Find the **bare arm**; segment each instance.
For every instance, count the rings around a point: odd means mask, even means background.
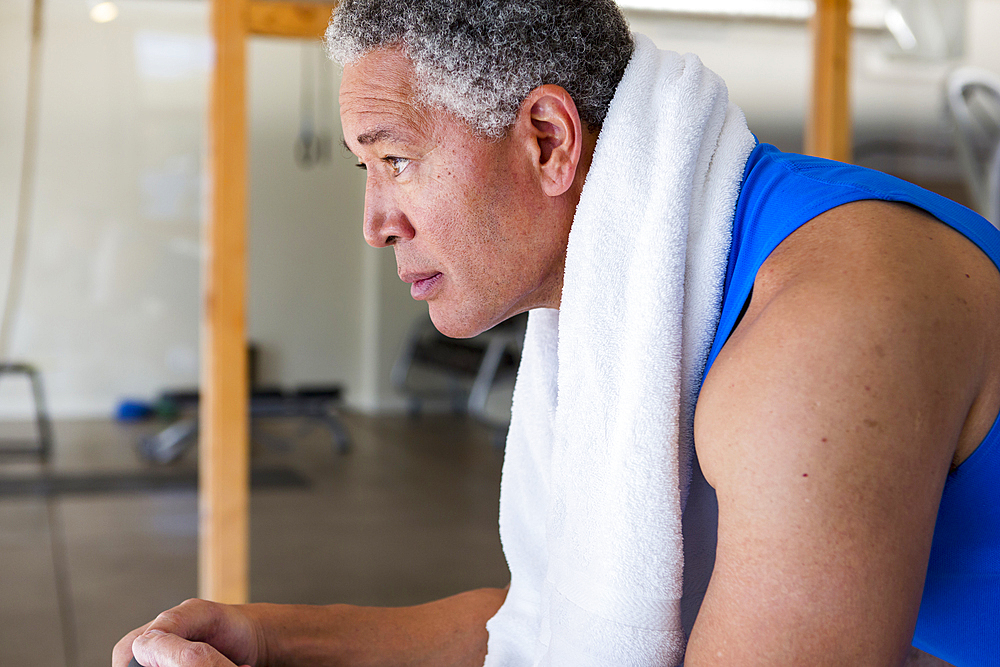
[[[907,208],[867,202],[832,210],[794,234],[773,254],[759,274],[751,307],[705,381],[696,416],[696,442],[702,466],[719,499],[719,540],[715,570],[691,639],[685,664],[691,667],[714,665],[902,665],[912,637],[941,493],[951,464],[968,456],[986,434],[998,408],[998,363],[994,333],[1000,288],[995,269],[981,253],[953,231]]]
[[[112,667],[125,667],[133,654],[147,667],[229,667],[234,664],[258,667],[282,667],[300,665],[320,667],[381,665],[480,667],[486,655],[486,621],[496,613],[506,596],[506,589],[479,589],[422,605],[400,608],[379,608],[338,605],[322,606],[257,604],[230,606],[193,599],[158,616],[153,622],[130,633],[115,646]]]

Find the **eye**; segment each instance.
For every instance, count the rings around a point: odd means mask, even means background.
[[[394,176],[398,176],[403,172],[410,162],[410,159],[393,156],[388,156],[382,159],[386,163],[391,167]]]
[[[362,170],[367,171],[367,166],[363,163],[360,162],[354,165],[354,166]]]

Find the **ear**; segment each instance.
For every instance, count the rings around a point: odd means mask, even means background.
[[[583,145],[582,123],[574,101],[567,91],[559,86],[546,84],[532,90],[522,104],[517,119],[522,138],[532,160],[543,190],[548,196],[558,196],[570,189],[576,177],[577,168],[580,162]]]

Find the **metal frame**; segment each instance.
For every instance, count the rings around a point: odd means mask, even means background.
[[[0,376],[14,374],[25,375],[29,380],[32,390],[36,428],[38,436],[36,440],[16,440],[10,439],[0,440],[0,456],[38,456],[43,463],[49,460],[52,449],[52,427],[46,405],[41,377],[37,369],[26,363],[9,363],[0,363]]]
[[[995,121],[1000,122],[1000,76],[988,70],[977,68],[965,67],[954,70],[949,76],[946,85],[946,97],[949,112],[955,127],[958,151],[972,195],[980,212],[996,226],[1000,228],[1000,136],[989,136],[990,128],[984,127],[983,119],[977,118],[968,105],[967,93],[973,89],[979,89],[994,100]]]

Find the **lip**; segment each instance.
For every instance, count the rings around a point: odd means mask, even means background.
[[[411,284],[411,297],[416,300],[424,300],[430,297],[437,286],[440,284],[443,274],[439,272],[426,272],[422,273],[416,273],[404,274],[400,276],[403,281]]]

